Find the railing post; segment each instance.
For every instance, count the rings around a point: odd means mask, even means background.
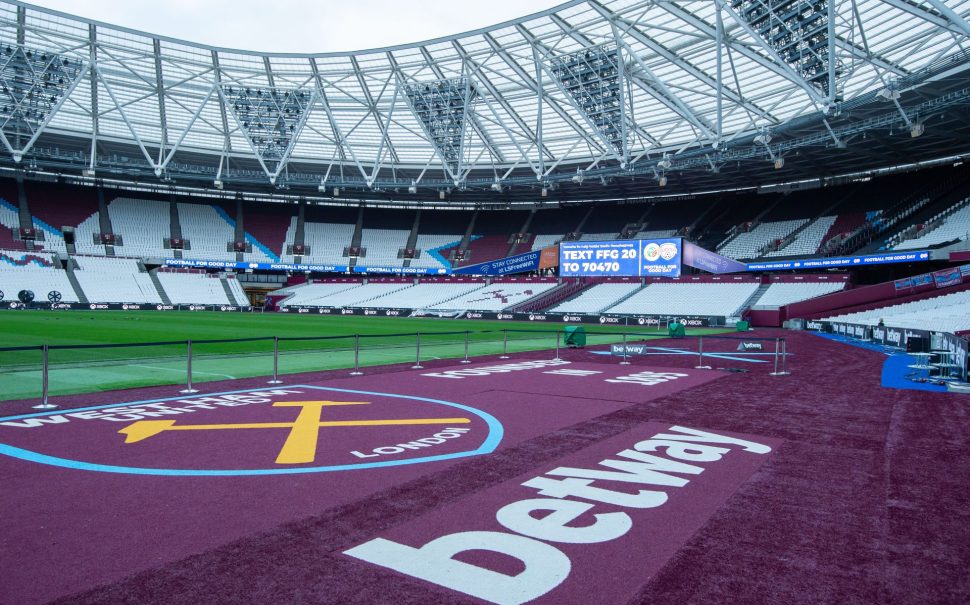
[[[33,406],[33,409],[56,409],[58,406],[49,402],[49,348],[47,344],[42,345],[42,401],[40,404]]]
[[[560,342],[561,334],[557,329],[556,334],[556,345],[554,361],[560,361],[560,353],[559,355],[560,347]]]
[[[710,369],[710,366],[704,365],[703,358],[703,337],[698,335],[699,357],[698,364],[694,369]]]
[[[354,346],[354,370],[349,374],[353,376],[358,376],[363,374],[359,368],[360,335],[358,334],[353,335],[355,339]]]
[[[466,364],[472,363],[469,359],[469,331],[465,330],[464,354],[464,359],[459,363]]]
[[[774,364],[774,370],[769,375],[773,376],[777,376],[782,375],[779,371],[779,363],[780,343],[780,339],[776,338],[775,341]]]
[[[507,348],[508,340],[508,328],[503,329],[503,352],[499,359],[509,359]]]
[[[625,331],[622,336],[623,336],[622,343],[623,348],[622,355],[623,358],[619,365],[631,365],[627,358],[628,353],[627,348],[627,335]]]
[[[187,394],[191,394],[199,392],[198,390],[193,388],[192,379],[192,340],[186,340],[187,348],[187,379],[186,388],[180,391],[180,393]]]
[[[416,335],[416,362],[412,369],[423,369],[423,367],[420,362],[421,362],[420,349],[420,335],[419,331]]]
[[[279,337],[274,335],[274,355],[273,372],[273,376],[272,380],[266,382],[269,384],[282,384],[282,381],[278,379],[279,351]]]
[[[787,369],[787,341],[785,338],[781,338],[781,357],[782,371],[777,375],[786,376],[791,374]]]

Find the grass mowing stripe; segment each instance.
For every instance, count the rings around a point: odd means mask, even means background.
[[[464,357],[466,330],[470,356],[502,353],[507,335],[508,352],[553,349],[563,324],[441,319],[239,313],[76,311],[4,311],[0,317],[0,342],[8,346],[75,345],[214,340],[280,336],[280,375],[354,367],[353,334],[361,334],[360,366],[364,367],[415,361],[416,332],[421,332],[421,359]],[[151,345],[113,349],[51,350],[50,393],[56,395],[93,392],[124,388],[185,383],[185,346],[180,344],[163,346]],[[271,375],[273,340],[251,341],[232,343],[193,343],[193,382]],[[6,401],[40,396],[40,351],[0,352],[0,392]],[[622,331],[660,337],[664,332],[645,331],[641,326],[586,326],[588,330],[606,334],[588,334],[588,345],[620,343]],[[690,335],[721,333],[726,329],[690,329]]]

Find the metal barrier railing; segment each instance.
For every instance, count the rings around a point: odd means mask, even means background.
[[[561,360],[562,330],[502,329],[498,330],[423,332],[387,334],[365,334],[293,337],[274,336],[231,339],[219,339],[100,344],[2,347],[0,353],[24,351],[41,351],[41,400],[34,409],[53,409],[59,406],[50,402],[50,351],[126,349],[141,347],[184,347],[185,387],[178,392],[189,395],[199,392],[194,383],[193,365],[196,353],[194,349],[200,345],[236,345],[240,343],[272,342],[272,369],[267,384],[283,384],[281,368],[281,344],[288,343],[305,345],[287,353],[328,354],[339,351],[353,354],[351,376],[363,375],[361,355],[364,350],[381,350],[382,346],[366,347],[364,341],[384,339],[396,342],[383,348],[407,349],[413,346],[414,353],[412,369],[424,369],[422,363],[432,357],[422,358],[422,344],[426,349],[445,346],[447,357],[459,357],[462,364],[472,363],[473,345],[488,345],[487,352],[480,352],[476,355],[499,354],[498,359],[509,359],[510,341],[518,351],[549,349],[554,335],[554,360]],[[774,352],[764,353],[773,357],[773,376],[790,376],[787,364],[787,343],[784,337],[766,338],[714,335],[682,336],[682,340],[697,338],[697,368],[709,368],[704,359],[724,354],[705,350],[704,341],[774,342]],[[630,342],[668,339],[669,335],[639,330],[616,331],[585,331],[587,337],[604,337],[599,344],[621,342],[619,365],[630,365]],[[345,347],[309,348],[312,343],[330,343],[349,340],[353,343]],[[679,354],[691,354],[686,350],[659,347],[660,351],[652,354],[663,355],[665,350]],[[436,338],[459,336],[455,341],[434,342]],[[155,358],[134,356],[119,359],[123,361],[151,359]],[[407,360],[399,355],[392,364]],[[170,356],[165,359],[178,360],[180,356]],[[412,338],[409,344],[401,340]],[[331,367],[351,367],[349,361],[347,365]]]

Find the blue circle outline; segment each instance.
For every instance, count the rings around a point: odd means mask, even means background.
[[[474,450],[408,459],[313,467],[270,469],[159,469],[108,465],[72,460],[40,453],[0,443],[0,455],[51,466],[97,472],[140,475],[169,476],[232,476],[287,475],[389,467],[448,460],[487,454],[494,451],[504,436],[504,428],[500,421],[490,414],[463,404],[418,396],[307,385],[275,387],[285,389],[303,388],[422,401],[457,408],[473,414],[485,421],[488,427],[488,434],[484,442]],[[162,401],[178,401],[179,397],[167,399],[104,405],[65,411],[30,414],[17,417],[0,418],[0,421],[16,418],[47,416],[101,408],[127,406]],[[211,396],[248,392],[256,393],[262,390],[275,390],[271,388],[263,388],[207,394]]]

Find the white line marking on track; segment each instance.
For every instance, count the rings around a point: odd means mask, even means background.
[[[134,364],[130,364],[131,367],[137,367],[149,369],[164,370],[184,373],[185,370],[155,366]],[[193,375],[197,374],[217,376],[233,379],[237,379],[237,377],[231,375],[193,370]]]

